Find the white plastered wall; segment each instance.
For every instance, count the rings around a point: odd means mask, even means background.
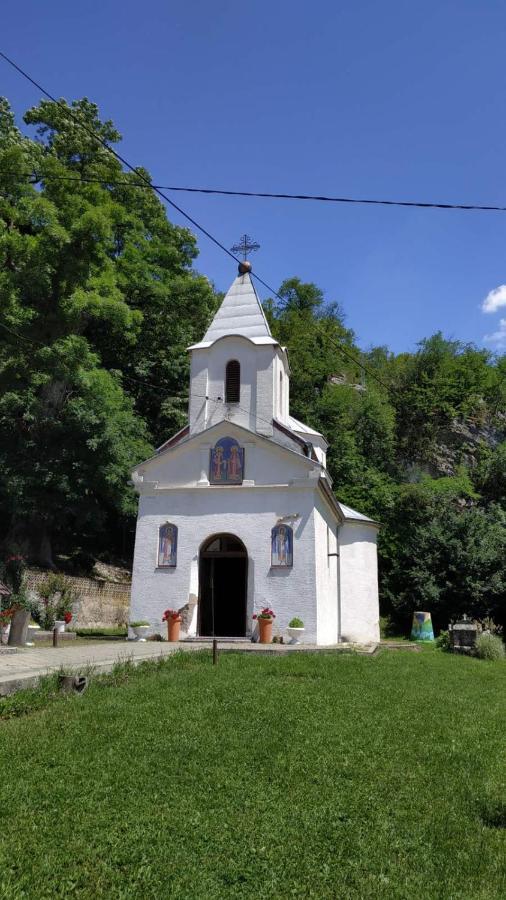
[[[339,581],[340,587],[341,637],[342,641],[362,642],[366,643],[378,641],[380,636],[379,625],[379,604],[377,558],[377,528],[374,524],[361,521],[351,522],[346,521],[339,529]]]
[[[191,364],[190,421],[190,434],[203,431],[225,418],[253,431],[272,436],[272,420],[274,413],[273,374],[277,351],[274,344],[258,345],[244,337],[228,336],[215,341],[210,347],[193,350]],[[226,365],[231,359],[240,362],[241,391],[239,404],[225,404],[225,375]]]
[[[166,633],[166,626],[160,621],[165,608],[180,608],[191,600],[191,595],[198,596],[198,560],[201,544],[212,535],[225,532],[236,535],[245,545],[248,555],[247,625],[251,628],[253,612],[266,605],[273,607],[276,614],[275,629],[283,633],[292,617],[296,615],[303,619],[306,629],[304,640],[315,642],[317,637],[316,588],[315,577],[314,486],[277,488],[222,488],[162,490],[140,497],[132,582],[131,620],[146,620],[150,622],[152,633]],[[271,530],[280,518],[297,513],[301,516],[294,524],[294,548],[293,567],[288,569],[271,569]],[[178,556],[176,568],[157,569],[158,528],[167,521],[178,526]],[[196,610],[188,633],[195,633],[197,624]]]
[[[288,425],[289,409],[289,371],[287,363],[286,355],[278,346],[275,350],[275,357],[273,367],[273,379],[274,377],[273,392],[274,400],[272,416],[285,425]]]
[[[322,645],[336,644],[338,640],[338,583],[337,532],[338,526],[336,514],[322,496],[318,492],[314,511],[315,529],[315,555],[317,599],[317,644]]]
[[[142,491],[142,484],[156,483],[159,488],[184,486],[193,487],[200,484],[202,488],[208,486],[209,458],[210,450],[221,437],[226,436],[235,437],[244,449],[245,457],[244,486],[224,488],[237,493],[252,485],[284,485],[294,479],[317,478],[319,470],[318,465],[296,451],[289,452],[276,442],[269,442],[253,433],[245,433],[243,429],[229,422],[222,421],[214,428],[197,434],[173,447],[161,452],[160,455],[140,465],[136,471],[143,479],[139,486]]]

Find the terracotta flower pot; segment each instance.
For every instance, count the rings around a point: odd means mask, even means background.
[[[272,643],[272,636],[273,622],[272,618],[260,618],[259,616],[258,620],[259,632],[259,642],[262,643],[268,644]]]
[[[176,618],[170,617],[167,622],[168,628],[168,642],[176,642],[180,640],[180,635],[181,617]]]

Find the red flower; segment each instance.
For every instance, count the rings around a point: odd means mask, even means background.
[[[261,610],[260,614],[254,614],[252,619],[275,619],[276,616],[272,609],[266,607]]]
[[[168,609],[163,613],[162,620],[164,622],[169,620],[170,619],[179,619],[180,617],[180,612],[177,610],[172,609]]]
[[[72,613],[71,613],[67,611],[67,612],[64,613],[64,617],[63,617],[66,624],[68,624],[71,622],[72,618]]]

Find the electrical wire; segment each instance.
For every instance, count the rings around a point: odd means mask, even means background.
[[[324,202],[342,204],[379,205],[384,206],[464,211],[506,212],[506,206],[454,203],[433,202],[381,199],[304,194],[236,190],[156,184],[146,180],[146,183],[122,180],[118,179],[62,176],[35,171],[26,173],[3,170],[0,174],[8,176],[32,179],[36,182],[49,180],[53,181],[98,184],[131,187],[145,189],[150,188],[157,191],[166,190],[177,192],[196,193],[210,195],[268,199],[279,199]]]
[[[120,162],[136,175],[149,187],[207,237],[237,263],[241,262],[229,249],[209,232],[158,188],[152,185],[148,178],[128,161],[90,128],[80,121],[69,106],[58,100],[16,63],[0,50],[0,57],[47,97],[51,101],[59,106],[65,113],[71,117],[76,124],[84,130],[95,140],[99,143]]]
[[[241,263],[239,259],[220,241],[175,203],[135,167],[91,129],[79,120],[68,105],[58,100],[16,63],[0,50],[0,57],[19,73],[24,78],[41,91],[43,95],[56,104],[96,141],[100,144],[123,165],[140,178],[143,184],[153,190],[164,200],[224,252],[237,263]],[[287,198],[294,199],[324,199],[330,202],[365,202],[383,205],[424,206],[439,208],[454,208],[449,204],[420,204],[409,201],[385,201],[361,200],[350,198],[319,198],[306,195],[283,195]],[[385,387],[387,386],[375,373],[340,345],[333,342],[336,349]],[[283,298],[256,273],[252,271],[252,276],[283,303]],[[474,208],[469,205],[455,205],[455,208],[469,209]],[[190,189],[196,191],[211,192],[211,189]],[[247,192],[237,192],[244,196],[251,195]],[[501,207],[493,207],[498,211],[506,210]]]

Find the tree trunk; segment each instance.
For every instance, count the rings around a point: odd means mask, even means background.
[[[27,635],[30,618],[30,611],[25,609],[17,609],[12,617],[8,640],[8,646],[24,646],[27,641]]]
[[[20,519],[13,515],[8,532],[3,542],[3,548],[5,552],[19,552],[26,557],[27,561],[33,564],[44,568],[55,569],[52,554],[51,535],[49,523],[36,517],[24,518]]]

